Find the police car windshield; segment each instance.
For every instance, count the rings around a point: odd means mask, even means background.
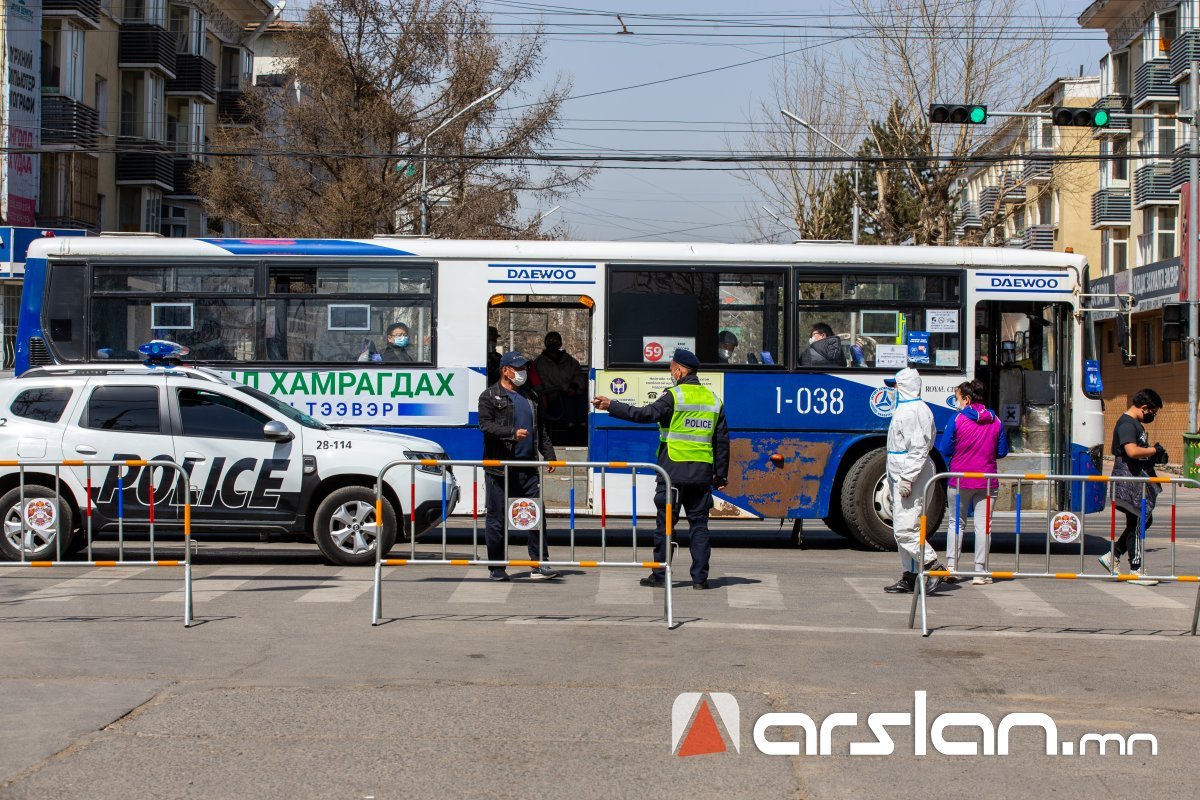
[[[306,427],[322,430],[330,430],[329,426],[283,402],[257,389],[243,385],[236,387],[238,391],[247,394],[266,404],[276,411]]]

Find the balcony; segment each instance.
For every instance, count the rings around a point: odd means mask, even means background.
[[[1039,160],[1035,158],[1027,158],[1023,166],[1022,173],[1022,181],[1026,184],[1037,184],[1049,182],[1052,177],[1052,164],[1048,161]]]
[[[190,156],[184,155],[175,155],[173,169],[173,187],[171,191],[167,192],[167,196],[179,199],[196,199],[196,194],[192,177],[193,169],[199,162]]]
[[[1122,227],[1131,225],[1131,197],[1130,190],[1126,188],[1106,188],[1092,194],[1092,205],[1091,224],[1093,229],[1108,227]]]
[[[981,217],[988,217],[999,211],[999,202],[1001,191],[1000,187],[992,185],[982,187],[979,194],[979,210]]]
[[[1170,80],[1177,85],[1189,77],[1191,60],[1200,59],[1200,30],[1188,30],[1172,41],[1169,54]]]
[[[68,146],[83,149],[96,149],[98,142],[98,114],[95,109],[71,98],[61,95],[41,95],[42,107],[41,140],[44,145]]]
[[[216,66],[206,58],[191,54],[178,54],[175,69],[175,78],[166,82],[165,89],[167,95],[194,97],[211,104],[216,102]]]
[[[1170,63],[1163,58],[1143,63],[1135,74],[1131,107],[1136,110],[1152,102],[1178,102],[1178,87],[1171,82]]]
[[[1113,139],[1127,137],[1131,130],[1131,121],[1127,118],[1110,118],[1109,124],[1102,128],[1092,128],[1092,135],[1094,139]],[[1093,109],[1104,108],[1113,113],[1131,113],[1131,100],[1128,95],[1118,94],[1111,94],[1099,100],[1092,105]]]
[[[1169,187],[1173,190],[1176,190],[1189,180],[1190,162],[1188,157],[1189,151],[1189,145],[1182,145],[1171,152],[1173,157],[1171,162]]]
[[[175,35],[158,26],[137,23],[122,25],[119,33],[118,48],[118,66],[122,69],[153,69],[162,73],[169,79],[176,78],[177,56],[177,48]]]
[[[98,29],[100,25],[101,4],[100,0],[43,0],[43,17],[50,18],[70,19],[92,29]]]
[[[959,227],[966,229],[977,229],[982,228],[983,223],[977,205],[971,201],[960,205],[958,215],[959,223]]]
[[[123,138],[118,139],[118,149],[116,161],[116,184],[121,185],[154,186],[168,192],[173,191],[175,174],[175,155],[161,144],[140,139]]]
[[[1054,250],[1055,232],[1055,226],[1048,224],[1040,224],[1026,227],[1021,236],[1021,248],[1035,250],[1050,251]]]
[[[1021,173],[1019,168],[1015,170],[1006,172],[1004,176],[1003,183],[1001,188],[1002,192],[1001,198],[1004,203],[1017,204],[1026,202],[1027,196],[1025,184],[1017,180],[1017,175]]]
[[[246,93],[240,90],[223,90],[218,93],[217,106],[218,123],[225,125],[248,126],[255,124],[254,116],[248,112],[243,102]]]
[[[1138,169],[1135,174],[1133,205],[1134,209],[1140,208],[1147,205],[1175,205],[1178,201],[1178,193],[1171,190],[1171,165],[1167,162],[1157,162]]]

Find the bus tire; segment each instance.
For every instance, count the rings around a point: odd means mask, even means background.
[[[884,447],[869,452],[857,461],[850,469],[843,484],[841,499],[842,512],[846,520],[848,530],[853,538],[868,548],[880,551],[893,551],[897,549],[890,517],[884,515],[882,499],[885,484],[886,454]],[[944,484],[940,484],[933,492],[927,510],[927,530],[931,535],[939,529],[944,513],[946,500]]]
[[[385,497],[382,503],[383,521],[381,534],[375,536],[375,494],[372,489],[362,486],[347,486],[333,491],[320,503],[314,518],[314,539],[325,558],[334,564],[348,566],[374,565],[376,557],[375,550],[378,540],[382,538],[383,554],[387,553],[394,543],[396,532],[396,514],[391,504]]]
[[[823,522],[828,529],[837,535],[853,542],[857,542],[857,539],[849,532],[846,520],[842,512],[840,497],[831,498],[828,511],[828,515],[822,519]]]
[[[0,514],[3,520],[3,532],[0,536],[0,554],[7,560],[18,561],[22,559],[21,549],[25,549],[24,560],[54,560],[59,553],[56,543],[57,536],[62,533],[61,555],[65,558],[71,551],[72,532],[74,528],[73,513],[67,500],[60,496],[58,502],[57,516],[38,526],[28,526],[29,547],[22,543],[22,490],[18,487],[6,493],[0,500]],[[54,490],[41,486],[27,484],[24,489],[24,507],[28,510],[32,502],[50,509],[54,509]]]

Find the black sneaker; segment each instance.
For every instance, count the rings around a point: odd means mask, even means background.
[[[639,581],[640,585],[643,586],[655,588],[662,588],[665,584],[664,578],[657,575],[652,574],[644,578]]]
[[[547,567],[539,567],[533,569],[530,574],[530,578],[536,580],[549,580],[561,578],[561,573]]]
[[[888,593],[913,593],[915,584],[915,574],[910,572],[904,572],[899,580],[888,586],[884,587],[884,591]]]
[[[692,588],[696,590],[707,590],[711,588],[708,581],[707,580],[698,582],[693,583]]]
[[[494,569],[490,571],[490,580],[500,582],[509,581],[510,579],[508,575],[504,569]]]
[[[939,588],[942,582],[942,577],[926,576],[925,590],[927,594],[931,594]],[[925,567],[927,572],[932,570],[937,571],[943,571],[947,568],[939,562],[935,562]]]

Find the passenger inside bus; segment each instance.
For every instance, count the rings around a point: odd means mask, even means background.
[[[800,362],[801,366],[816,367],[833,367],[844,368],[847,364],[843,351],[841,338],[835,335],[833,330],[826,322],[817,322],[812,325],[810,336],[809,346],[801,355]]]
[[[551,331],[544,337],[544,350],[535,360],[534,365],[540,385],[538,390],[541,396],[548,424],[552,427],[570,433],[583,428],[587,420],[587,377],[578,360],[564,350],[562,336],[556,331]],[[568,439],[573,441],[574,437],[569,435]]]
[[[386,330],[386,343],[380,354],[382,362],[393,363],[412,363],[417,361],[409,350],[411,340],[408,326],[400,321],[388,326]]]
[[[738,339],[730,330],[722,330],[718,335],[718,354],[720,363],[734,363],[734,352],[738,345]]]

